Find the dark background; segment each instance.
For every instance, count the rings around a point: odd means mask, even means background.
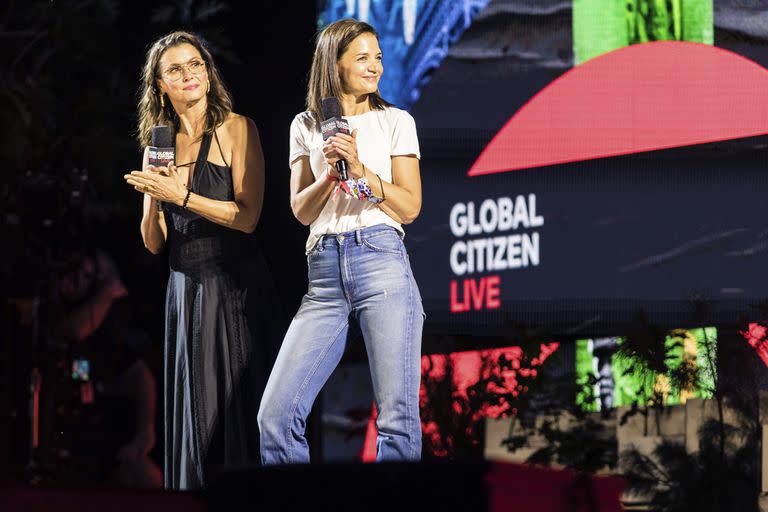
[[[64,367],[56,367],[56,334],[36,329],[28,316],[32,304],[39,304],[39,326],[49,325],[47,313],[55,308],[54,282],[72,248],[104,250],[113,257],[134,305],[134,327],[147,333],[152,347],[148,360],[158,382],[157,435],[162,436],[162,371],[163,315],[168,268],[166,254],[152,255],[143,246],[140,234],[141,196],[124,182],[122,175],[139,167],[143,149],[136,141],[136,108],[145,53],[154,40],[174,30],[189,30],[205,38],[233,98],[235,112],[253,119],[259,129],[266,165],[265,203],[256,233],[270,266],[284,314],[282,325],[294,315],[307,284],[304,244],[309,230],[293,217],[289,204],[288,134],[293,116],[302,111],[316,28],[316,9],[313,1],[290,2],[128,1],[86,0],[75,2],[13,0],[0,4],[0,242],[0,295],[4,298],[0,326],[0,475],[24,468],[27,457],[30,368],[43,361],[42,374],[49,389]],[[162,439],[158,437],[156,460],[161,462]]]
[[[173,30],[192,30],[207,40],[234,101],[234,111],[253,119],[259,128],[266,164],[266,186],[263,212],[255,236],[260,239],[272,269],[286,315],[293,315],[306,286],[304,244],[308,231],[291,214],[289,200],[288,133],[293,116],[303,110],[306,81],[310,65],[316,25],[315,2],[113,2],[88,0],[81,2],[10,2],[0,9],[0,32],[4,41],[1,51],[0,120],[4,135],[0,151],[0,184],[3,194],[3,243],[8,249],[3,256],[3,290],[8,296],[25,297],[35,294],[34,285],[48,269],[60,246],[76,243],[104,248],[116,259],[124,281],[133,296],[142,298],[146,309],[146,327],[161,335],[161,326],[150,326],[162,316],[167,270],[166,255],[154,256],[144,249],[140,238],[141,196],[124,183],[122,174],[139,167],[142,149],[135,140],[138,92],[145,53],[152,41]]]
[[[25,467],[26,397],[32,348],[44,347],[30,330],[15,330],[21,315],[9,304],[40,300],[45,307],[54,268],[60,263],[58,248],[68,245],[97,246],[107,250],[116,260],[125,283],[140,308],[134,321],[149,333],[156,350],[162,350],[162,323],[167,270],[166,255],[154,256],[143,248],[139,231],[142,197],[123,182],[122,174],[139,166],[141,151],[134,138],[140,72],[147,46],[160,36],[177,29],[194,30],[211,42],[213,55],[234,97],[236,112],[254,119],[260,130],[266,163],[265,205],[255,237],[261,240],[287,319],[293,315],[306,288],[305,228],[294,219],[289,208],[288,130],[293,116],[302,110],[318,14],[314,0],[271,2],[223,2],[192,0],[118,1],[99,0],[59,1],[6,0],[0,4],[0,221],[0,293],[9,299],[0,323],[0,473]],[[414,110],[423,151],[422,176],[439,175],[441,162],[482,148],[515,109],[508,102],[505,113],[492,98],[510,96],[510,86],[497,78],[521,66],[513,58],[473,61],[453,54],[439,67]],[[733,330],[718,337],[718,357],[731,355],[717,365],[733,396],[756,405],[755,386],[737,387],[736,378],[766,370],[749,347]],[[532,344],[537,350],[543,335],[534,331],[529,338],[482,339],[436,332],[424,336],[424,353],[466,350],[487,345]],[[717,31],[717,43],[763,64],[767,61],[764,40]],[[493,31],[515,36],[508,18],[517,11],[501,9],[495,18],[475,27],[491,35],[487,39],[467,33],[468,42],[508,47]],[[665,337],[653,325],[639,324],[626,338],[652,361]],[[697,500],[713,483],[745,481],[725,474],[722,453],[694,486]],[[475,420],[477,408],[467,407],[463,417],[447,418],[446,439],[458,431],[465,445],[472,442],[460,429]],[[409,229],[409,249],[415,249],[418,232],[429,227],[429,215],[422,215]],[[445,385],[443,397],[432,402],[434,411],[453,411],[453,390]],[[563,445],[565,454],[593,454],[580,436]],[[533,94],[539,85],[513,82],[512,92],[522,101],[525,87]],[[559,37],[568,46],[566,17],[556,14]],[[314,456],[322,456],[315,435],[320,429],[308,428]],[[489,378],[474,385],[481,401],[487,396],[482,386],[495,383]],[[526,28],[542,25],[527,16],[520,17]],[[541,379],[540,387],[559,392],[551,380]],[[475,102],[456,99],[491,99],[480,111]],[[760,467],[751,460],[732,467]],[[569,52],[556,55],[568,66]],[[425,181],[425,195],[436,198]],[[759,451],[747,447],[750,458]],[[163,414],[158,414],[159,433]]]

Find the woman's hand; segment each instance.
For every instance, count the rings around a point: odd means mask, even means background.
[[[323,147],[323,152],[327,163],[334,169],[331,174],[337,176],[335,169],[335,165],[338,160],[345,160],[348,166],[350,177],[356,179],[364,176],[364,168],[358,157],[358,154],[356,141],[357,129],[354,129],[350,135],[339,133],[328,139]]]
[[[187,192],[187,188],[175,165],[171,162],[168,167],[157,167],[150,165],[146,166],[144,171],[133,171],[129,174],[124,175],[124,179],[138,191],[148,195],[155,199],[180,205],[182,204]]]

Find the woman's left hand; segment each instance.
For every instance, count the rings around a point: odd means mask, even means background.
[[[181,205],[187,193],[187,188],[175,165],[172,162],[167,168],[161,167],[147,166],[144,171],[133,171],[128,174],[124,175],[124,179],[138,191],[148,195],[155,199],[176,204]]]
[[[341,159],[346,160],[348,165],[350,177],[356,179],[364,176],[364,168],[358,157],[356,140],[357,128],[349,135],[342,133],[338,133],[329,139],[329,141]]]

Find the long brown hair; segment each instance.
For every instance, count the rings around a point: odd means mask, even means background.
[[[378,35],[374,28],[367,23],[352,19],[345,19],[334,22],[326,27],[318,34],[310,72],[306,100],[307,110],[311,112],[318,123],[322,118],[321,102],[323,98],[334,97],[339,98],[343,90],[339,73],[338,62],[353,40],[362,34],[369,33],[373,35],[378,39]],[[392,105],[381,97],[378,91],[367,95],[371,109],[380,110]]]
[[[160,98],[161,92],[157,85],[157,81],[160,77],[159,62],[164,52],[169,48],[183,44],[190,44],[198,50],[205,64],[208,77],[210,81],[210,90],[207,97],[207,109],[204,131],[211,134],[214,129],[225,121],[232,110],[232,101],[231,96],[222,79],[210,53],[200,37],[189,32],[177,31],[162,37],[153,43],[147,52],[142,74],[141,95],[138,107],[138,129],[137,138],[141,147],[150,144],[152,127],[158,124],[166,124],[173,127],[174,131],[178,130],[178,118],[169,100],[162,108]]]

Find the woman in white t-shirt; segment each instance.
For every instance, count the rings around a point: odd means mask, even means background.
[[[309,288],[286,334],[264,394],[258,417],[261,436],[261,453],[263,464],[307,463],[310,459],[305,433],[306,419],[320,390],[339,363],[345,349],[350,323],[358,325],[365,341],[377,410],[377,461],[419,460],[421,456],[421,432],[419,402],[421,337],[424,315],[420,296],[402,240],[404,235],[403,225],[414,221],[421,208],[418,142],[414,120],[408,113],[390,105],[378,94],[378,83],[384,68],[376,32],[369,24],[349,19],[332,23],[318,35],[307,92],[307,111],[296,116],[290,129],[291,206],[296,219],[311,228],[306,246],[309,270]],[[323,98],[338,98],[352,135],[339,134],[324,142],[318,121],[322,119],[321,103]],[[341,183],[335,164],[341,158],[348,163],[349,180]]]

